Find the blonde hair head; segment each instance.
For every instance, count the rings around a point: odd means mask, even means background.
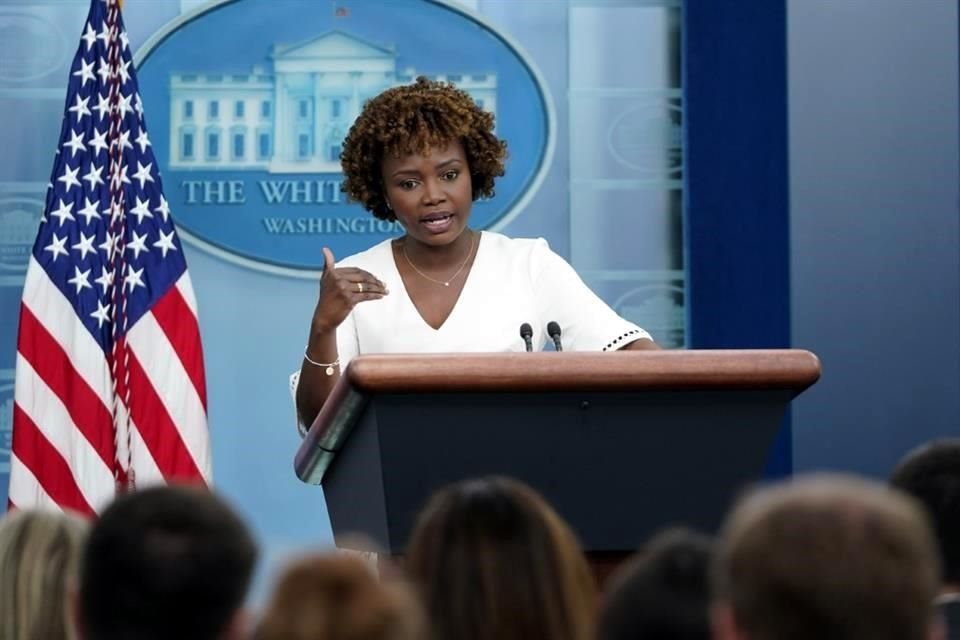
[[[38,640],[48,638],[64,638],[72,640],[76,637],[68,610],[68,585],[76,582],[80,555],[88,526],[85,520],[73,515],[35,511],[14,511],[0,519],[0,638],[7,640]]]

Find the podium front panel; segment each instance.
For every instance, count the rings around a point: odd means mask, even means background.
[[[435,490],[454,481],[488,475],[507,475],[521,480],[536,488],[573,527],[587,551],[627,551],[635,549],[652,533],[666,525],[685,525],[709,532],[716,530],[736,493],[761,476],[770,449],[792,394],[787,390],[711,391],[649,391],[635,392],[559,393],[383,394],[372,399],[326,473],[323,484],[335,536],[339,540],[353,533],[367,534],[391,553],[403,553],[417,514]]]

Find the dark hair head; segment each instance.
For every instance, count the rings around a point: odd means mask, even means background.
[[[891,475],[890,481],[891,485],[911,495],[923,504],[931,518],[942,556],[944,582],[960,586],[960,439],[943,439],[920,446],[909,453],[900,463]]]
[[[462,143],[472,182],[472,198],[493,197],[495,178],[503,175],[507,144],[494,134],[494,116],[478,106],[470,95],[448,83],[432,81],[422,76],[413,84],[390,88],[367,102],[345,138],[341,159],[344,176],[343,191],[379,219],[394,221],[396,217],[388,207],[381,170],[383,158],[388,154],[397,157],[413,154],[427,154],[432,149],[442,148],[452,142]]]
[[[406,567],[421,592],[431,618],[434,640],[582,640],[592,637],[596,610],[595,583],[572,531],[536,491],[517,481],[495,477],[462,482],[438,491],[420,515],[407,550]]]
[[[136,638],[144,640],[177,638],[187,640],[216,638],[224,631],[244,599],[255,562],[256,548],[245,524],[223,500],[201,487],[168,486],[149,488],[120,496],[106,509],[91,531],[81,565],[80,602],[84,636],[104,640]]]
[[[646,638],[660,640],[710,640],[711,634],[708,611],[710,595],[709,574],[713,542],[706,536],[684,529],[669,529],[653,537],[643,549],[611,578],[600,617],[598,639],[603,640],[634,640]]]
[[[370,566],[355,556],[342,553],[328,553],[307,556],[291,564],[279,578],[254,637],[257,640],[424,640],[425,616],[411,589],[403,581],[378,579]]]
[[[753,492],[735,506],[726,522],[717,549],[713,576],[714,598],[728,608],[741,631],[754,640],[861,640],[926,640],[933,621],[933,600],[938,590],[938,562],[935,541],[924,513],[916,502],[905,494],[857,477],[825,474],[802,477]]]

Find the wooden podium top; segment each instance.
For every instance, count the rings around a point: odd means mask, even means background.
[[[370,398],[379,394],[454,393],[492,393],[515,394],[553,392],[589,392],[729,390],[784,390],[794,397],[818,380],[820,373],[820,360],[810,351],[786,349],[782,350],[674,350],[652,351],[424,354],[364,355],[351,361],[312,425],[296,455],[295,470],[304,482],[318,483]]]
[[[777,388],[802,390],[814,383],[820,375],[820,362],[813,353],[801,350],[663,350],[656,351],[576,352],[427,354],[411,355],[371,355],[358,357],[348,365],[345,377],[348,384],[361,393],[432,392],[493,392],[638,390],[643,389]]]

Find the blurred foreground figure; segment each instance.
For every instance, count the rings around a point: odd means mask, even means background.
[[[938,556],[932,532],[920,507],[907,495],[852,476],[809,476],[757,491],[738,504],[726,522],[718,548],[715,571],[713,623],[716,640],[925,640],[942,636],[933,605],[939,582]]]
[[[932,521],[939,546],[943,565],[941,588],[937,603],[946,623],[948,640],[960,640],[960,439],[944,439],[925,444],[910,452],[900,463],[892,474],[890,481],[893,486],[913,496],[924,506]]]
[[[594,580],[577,540],[568,526],[537,492],[516,480],[493,477],[461,482],[439,490],[419,516],[407,550],[406,567],[422,595],[431,620],[433,640],[593,640],[597,603]]]
[[[709,575],[713,542],[708,537],[683,529],[670,529],[655,535],[643,549],[612,576],[605,596],[600,618],[598,636],[599,640],[710,640],[711,634],[709,619]]]
[[[39,640],[49,638],[73,640],[76,636],[68,610],[68,587],[76,581],[80,555],[88,524],[78,516],[61,513],[22,510],[9,512],[0,521],[0,637],[4,640]]]
[[[121,495],[104,512],[91,531],[81,565],[78,622],[82,637],[89,640],[204,640],[241,638],[245,622],[242,607],[256,559],[256,547],[245,524],[223,500],[202,487],[163,486]]]
[[[309,555],[291,564],[279,578],[253,640],[424,640],[426,632],[425,616],[411,588],[399,580],[379,580],[368,563],[356,556],[339,553]]]

